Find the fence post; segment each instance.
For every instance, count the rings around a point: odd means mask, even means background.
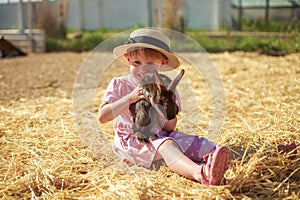
[[[23,13],[23,0],[19,0],[18,7],[19,12],[17,13],[19,13],[18,17],[19,23],[19,28],[22,32],[24,30],[24,26]]]
[[[266,0],[266,4],[265,15],[265,23],[268,27],[269,23],[269,9],[270,5],[269,4],[269,0]]]
[[[242,30],[242,10],[243,12],[242,7],[242,0],[239,0],[239,20],[238,24],[239,22],[238,26],[238,30]]]
[[[32,4],[31,0],[28,0],[28,24],[29,28],[28,26],[29,31],[28,36],[29,34],[29,41],[28,52],[31,52],[29,53],[33,52],[33,39],[32,30],[33,26],[32,19]]]
[[[148,6],[147,4],[148,9],[147,7],[148,13],[148,26],[152,27],[153,26],[153,22],[152,7],[152,0],[147,0],[147,2]]]

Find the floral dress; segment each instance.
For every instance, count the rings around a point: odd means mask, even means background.
[[[133,133],[133,119],[129,109],[127,109],[114,118],[114,123],[113,127],[115,135],[114,134],[113,150],[121,159],[124,163],[132,163],[141,165],[147,168],[151,168],[155,160],[154,159],[160,145],[166,140],[171,139],[175,141],[185,155],[195,162],[201,162],[203,156],[215,148],[215,144],[204,138],[180,132],[173,131],[169,134],[162,130],[153,128],[153,129],[159,137],[154,140],[150,140],[150,143],[146,144],[139,144]],[[130,75],[113,78],[109,84],[107,89],[103,97],[103,102],[112,103],[132,92],[138,85],[138,81]],[[181,109],[181,102],[178,94],[176,91],[176,102],[179,108],[179,112]]]

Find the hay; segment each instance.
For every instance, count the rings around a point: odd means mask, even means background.
[[[113,153],[109,144],[103,146],[96,159],[79,137],[73,123],[71,93],[75,74],[79,64],[86,54],[65,53],[51,54],[40,54],[23,58],[5,60],[0,63],[0,89],[1,94],[0,119],[0,167],[0,198],[5,199],[120,199],[265,199],[300,199],[300,162],[299,153],[296,160],[289,160],[287,155],[280,155],[274,147],[278,144],[293,141],[300,143],[300,70],[299,66],[300,54],[293,54],[283,57],[270,57],[253,53],[236,52],[211,55],[222,76],[225,88],[227,113],[223,131],[217,143],[229,145],[235,150],[248,150],[252,152],[251,156],[242,156],[240,160],[234,160],[226,174],[225,186],[207,187],[173,173],[164,166],[158,171],[150,171],[137,166],[124,166]],[[179,123],[179,130],[204,135],[208,130],[208,124],[211,119],[211,108],[210,97],[203,79],[187,72],[188,81],[199,96],[199,107],[197,111],[201,119],[188,118],[188,123],[183,116]],[[108,141],[112,141],[113,134],[110,123],[102,126]],[[98,87],[96,100],[98,104],[105,88]],[[194,116],[195,110],[191,109],[185,114]],[[30,71],[26,77],[26,81],[17,81],[23,79],[25,71]],[[47,78],[39,79],[45,72],[49,73]],[[56,87],[49,85],[53,80],[57,80]],[[187,98],[183,102],[184,106],[191,104]],[[69,72],[60,76],[61,71]]]

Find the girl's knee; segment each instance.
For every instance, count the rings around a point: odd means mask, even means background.
[[[180,149],[179,148],[179,147],[174,140],[170,139],[168,139],[164,141],[158,148],[158,152],[160,152],[168,149],[170,150],[174,148]]]
[[[158,148],[158,153],[164,158],[172,156],[176,156],[177,157],[178,155],[182,155],[183,154],[182,151],[175,141],[171,140],[167,140],[161,144]]]
[[[170,145],[175,143],[172,139],[168,139],[164,141],[160,146],[161,148],[161,146]]]

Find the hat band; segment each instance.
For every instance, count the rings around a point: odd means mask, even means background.
[[[153,45],[157,47],[167,51],[170,52],[170,50],[169,46],[160,40],[157,39],[152,37],[144,36],[138,36],[131,38],[130,36],[129,40],[124,44],[126,44],[143,43]]]

